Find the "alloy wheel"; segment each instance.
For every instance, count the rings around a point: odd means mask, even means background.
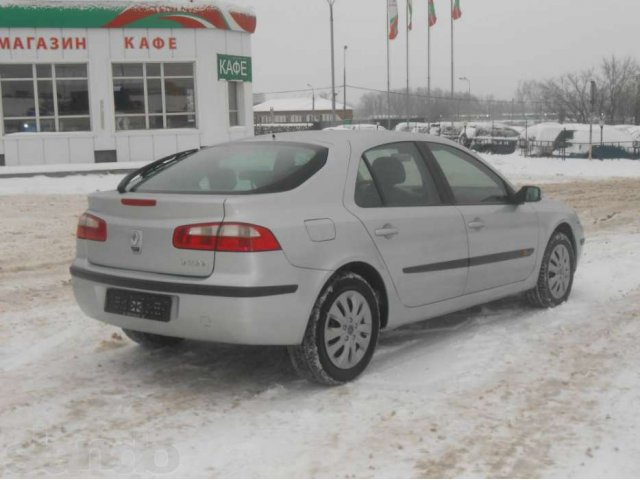
[[[359,363],[365,355],[371,342],[373,318],[369,305],[365,298],[360,292],[353,290],[344,292],[336,298],[328,311],[328,315],[324,331],[324,343],[327,354],[332,364],[341,369],[350,369]]]
[[[571,282],[571,257],[567,247],[562,244],[557,244],[553,250],[549,258],[548,269],[548,285],[550,293],[557,299],[563,298],[569,287]]]

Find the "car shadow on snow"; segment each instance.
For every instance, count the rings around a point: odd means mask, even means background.
[[[130,381],[173,389],[187,389],[204,393],[223,390],[227,396],[235,394],[254,395],[276,386],[293,387],[306,389],[315,387],[299,379],[291,366],[286,348],[269,346],[244,346],[192,341],[187,341],[180,345],[150,351],[134,346],[113,352],[109,360],[110,368],[115,368]],[[404,358],[409,358],[417,352],[436,347],[447,348],[447,342],[470,334],[486,325],[514,321],[528,311],[519,297],[512,297],[463,311],[419,322],[381,334],[377,350],[371,366],[375,370],[384,369],[385,363],[400,361]]]
[[[393,346],[423,338],[437,337],[441,334],[451,335],[466,328],[474,328],[480,325],[490,324],[503,319],[505,313],[510,313],[509,319],[530,311],[520,296],[515,296],[473,307],[457,312],[417,322],[383,333],[380,338],[379,346]]]
[[[455,351],[459,345],[490,328],[502,329],[511,327],[518,328],[518,323],[538,311],[527,306],[522,296],[514,296],[470,308],[465,310],[414,323],[386,332],[381,335],[376,353],[369,368],[373,371],[382,371],[395,365],[401,364],[405,361],[411,361],[425,353],[444,354],[450,350]]]
[[[275,385],[287,384],[298,379],[290,365],[286,348],[266,346],[244,346],[192,341],[186,341],[178,346],[149,350],[134,345],[112,356],[112,361],[121,372],[130,379],[134,378],[143,384],[174,389],[188,389],[193,391],[212,392],[224,390],[227,395],[237,393],[256,394]]]

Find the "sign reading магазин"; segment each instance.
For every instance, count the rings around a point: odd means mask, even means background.
[[[251,57],[237,56],[218,54],[217,56],[218,72],[218,80],[224,80],[233,81],[252,82],[252,61]]]
[[[67,36],[50,36],[46,37],[38,36],[0,36],[0,50],[87,50],[87,41],[86,37]]]

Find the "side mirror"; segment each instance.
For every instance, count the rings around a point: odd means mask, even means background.
[[[523,186],[514,196],[514,203],[518,204],[522,204],[532,202],[539,202],[542,198],[542,193],[540,188],[535,186]]]

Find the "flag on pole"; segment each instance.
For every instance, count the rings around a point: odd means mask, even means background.
[[[437,22],[437,18],[435,8],[434,0],[428,0],[428,25],[429,27],[433,27],[436,23]]]
[[[462,17],[462,12],[460,6],[460,0],[455,0],[452,12],[452,16],[453,20],[457,20]]]
[[[408,30],[412,30],[412,21],[413,13],[412,0],[407,0],[407,26]]]
[[[399,30],[399,26],[398,5],[397,0],[387,0],[388,8],[388,16],[389,20],[388,31],[390,40],[394,40],[398,36]]]

